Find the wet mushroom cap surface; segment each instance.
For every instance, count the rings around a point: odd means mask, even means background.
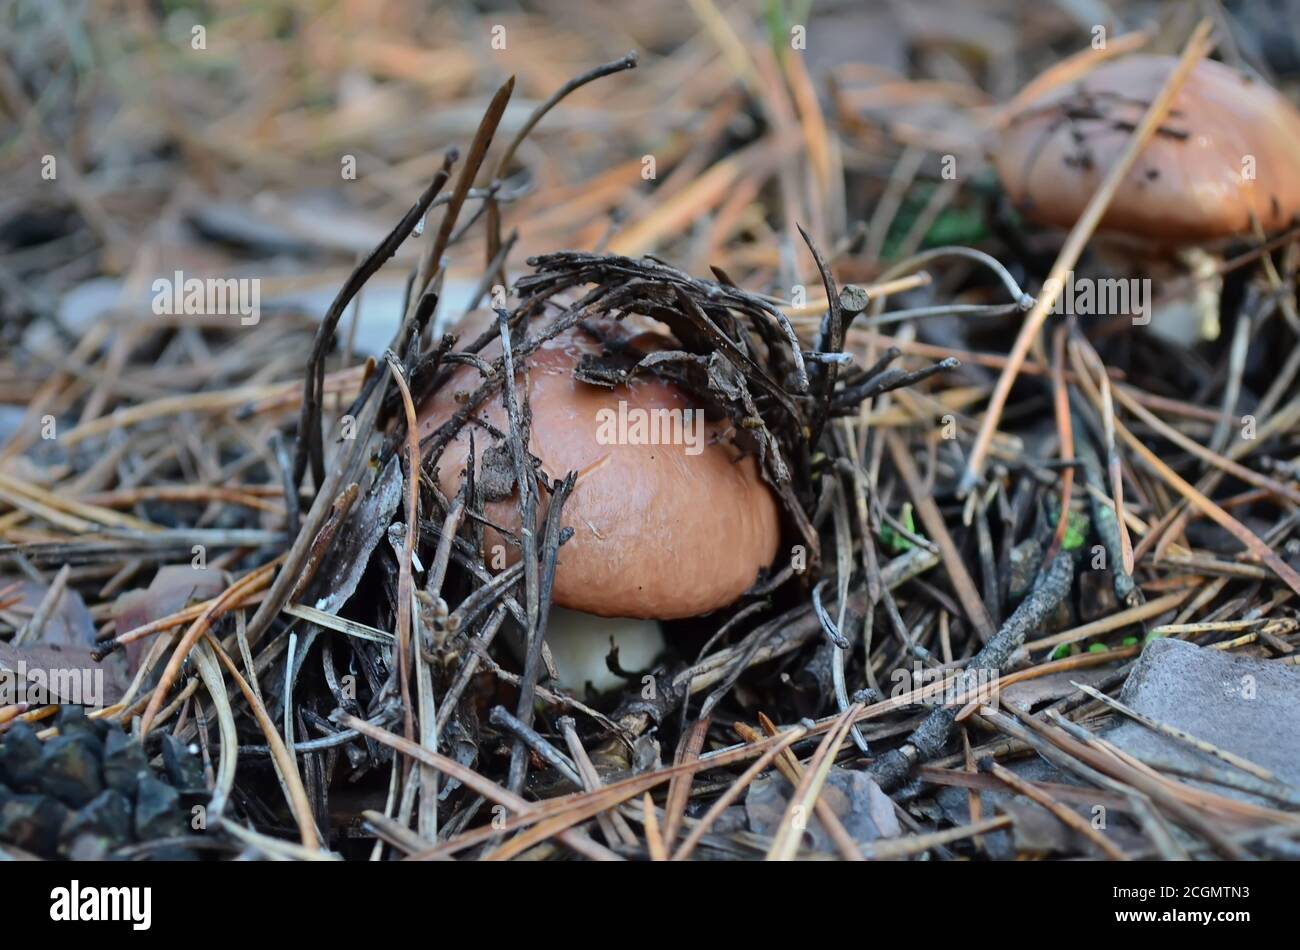
[[[1171,245],[1198,242],[1251,232],[1253,214],[1265,231],[1281,230],[1300,218],[1300,112],[1276,90],[1221,63],[1206,60],[1192,70],[1163,121],[1116,192],[1101,223],[1101,230],[1152,238]],[[1032,100],[1011,117],[995,150],[995,166],[1009,196],[1018,209],[1036,223],[1064,227],[1073,225],[1176,65],[1173,56],[1135,55],[1099,65],[1084,77]]]
[[[781,536],[777,501],[759,473],[755,456],[739,449],[731,420],[694,418],[703,408],[676,386],[646,372],[612,388],[577,381],[572,372],[584,354],[602,354],[604,346],[576,327],[545,343],[528,360],[528,393],[532,416],[529,447],[551,480],[578,471],[578,481],[562,512],[561,524],[574,528],[574,536],[559,549],[553,596],[558,605],[608,617],[675,619],[701,615],[734,602],[773,560]],[[483,454],[495,440],[488,429],[468,421],[439,458],[436,478],[448,498],[460,489],[474,431],[476,478],[483,478]],[[477,368],[462,365],[420,408],[420,434],[423,439],[448,421],[483,380]],[[661,426],[661,444],[629,444],[633,421],[660,410],[678,411],[672,427]],[[483,504],[486,519],[517,535],[520,525],[518,494],[512,490],[510,496]],[[496,569],[519,560],[519,549],[490,527],[484,532],[485,564]],[[500,389],[481,406],[474,416],[503,433],[510,431],[508,416]],[[492,324],[492,314],[474,313],[453,330],[464,347]],[[601,332],[626,341],[634,334],[611,321],[598,321]],[[501,356],[500,340],[494,340],[479,353],[489,364]],[[671,347],[673,341],[639,332],[634,343],[644,349],[652,339]],[[525,373],[516,364],[516,394],[522,400]],[[547,508],[547,492],[539,491],[539,526]],[[621,411],[630,424],[617,429]]]

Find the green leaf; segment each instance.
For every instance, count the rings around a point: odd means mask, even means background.
[[[988,236],[983,209],[979,207],[967,207],[965,208],[950,208],[941,213],[927,232],[923,242],[926,247],[956,244],[976,244]]]
[[[1067,525],[1062,544],[1063,550],[1073,550],[1082,546],[1086,538],[1090,523],[1086,515],[1075,511],[1069,511],[1067,519]]]
[[[1088,653],[1098,653],[1107,652],[1108,648],[1104,644],[1098,643],[1093,643],[1088,648]]]
[[[881,523],[880,539],[887,549],[896,554],[904,553],[914,547],[914,543],[887,523]],[[908,532],[914,535],[919,535],[916,530],[912,506],[910,502],[906,502],[903,506],[898,519]]]

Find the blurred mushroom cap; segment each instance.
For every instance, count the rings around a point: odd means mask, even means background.
[[[1300,216],[1300,113],[1273,88],[1215,61],[1202,61],[1188,76],[1161,125],[1141,153],[1111,201],[1099,228],[1154,239],[1168,246],[1200,242],[1250,232],[1252,213],[1267,232],[1285,228]],[[1173,56],[1135,55],[1102,64],[1076,82],[1065,84],[1027,103],[1011,117],[996,148],[995,165],[1004,186],[1018,210],[1037,223],[1065,227],[1073,225],[1176,65]]]
[[[709,421],[682,389],[646,372],[611,388],[577,381],[572,374],[584,354],[606,353],[606,347],[576,327],[543,344],[528,360],[528,394],[532,417],[529,446],[551,480],[578,471],[578,480],[562,511],[562,525],[574,528],[574,536],[559,549],[553,596],[559,606],[610,617],[674,619],[700,615],[733,603],[774,559],[781,532],[776,499],[761,477],[753,455],[740,450],[730,420]],[[438,484],[449,498],[461,487],[473,429],[478,479],[483,479],[483,454],[495,440],[487,429],[467,422],[449,444],[438,463]],[[482,382],[478,369],[464,365],[420,408],[420,435],[424,438],[445,423]],[[676,412],[678,444],[629,444],[636,439],[616,438],[621,410],[631,425],[661,409]],[[605,321],[587,321],[610,339],[646,350],[675,346],[670,339]],[[515,534],[519,529],[518,494],[513,488],[509,496],[484,503],[485,518]],[[478,409],[477,417],[505,434],[509,429],[508,416],[500,390]],[[455,328],[463,347],[492,325],[493,314],[474,313]],[[485,562],[494,567],[494,545],[505,544],[505,564],[519,560],[518,549],[490,528],[485,533]],[[479,353],[489,363],[501,356],[500,339],[495,339]],[[517,393],[522,402],[524,373],[516,363]],[[546,510],[547,494],[541,491],[539,523]],[[537,335],[541,324],[534,322],[529,335]]]

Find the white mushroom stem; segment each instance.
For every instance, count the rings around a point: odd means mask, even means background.
[[[621,669],[632,672],[650,669],[666,646],[659,622],[652,620],[602,617],[583,612],[552,606],[547,623],[546,640],[560,677],[559,686],[581,697],[588,681],[598,693],[629,686],[629,682],[609,670],[606,659],[611,649],[611,641],[618,649],[618,663]]]
[[[1218,270],[1223,260],[1198,247],[1181,249],[1179,257],[1191,272],[1194,280],[1196,309],[1199,320],[1199,331],[1201,339],[1215,341],[1221,333],[1219,312],[1223,279]]]

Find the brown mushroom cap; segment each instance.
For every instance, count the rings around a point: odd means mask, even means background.
[[[1284,228],[1300,216],[1300,113],[1275,90],[1216,61],[1202,61],[1188,76],[1165,119],[1115,193],[1100,228],[1156,239],[1169,244],[1191,243],[1250,232],[1252,212],[1266,231]],[[1063,227],[1072,226],[1106,174],[1120,155],[1132,131],[1175,67],[1174,57],[1135,55],[1102,64],[1079,81],[1061,86],[1032,101],[1011,118],[994,155],[998,174],[1015,205],[1035,222]]]
[[[776,501],[760,475],[753,455],[739,452],[730,424],[703,423],[703,451],[690,455],[681,444],[601,444],[599,411],[618,412],[620,400],[630,409],[699,410],[679,388],[646,373],[612,389],[578,382],[571,373],[583,353],[601,353],[601,345],[579,330],[571,330],[542,345],[528,360],[532,423],[529,448],[552,480],[577,470],[579,479],[563,510],[562,524],[574,528],[574,536],[560,548],[553,593],[557,605],[605,616],[668,619],[696,616],[728,605],[754,583],[760,569],[771,563],[781,535]],[[483,379],[474,367],[461,367],[420,409],[420,433],[424,437],[446,422]],[[467,423],[448,446],[438,464],[438,484],[449,497],[460,488],[473,428],[477,461],[493,439],[487,430]],[[487,519],[515,533],[520,527],[517,492],[509,498],[484,504]],[[504,433],[510,426],[500,392],[481,406],[477,416]],[[491,315],[473,314],[456,329],[466,344],[490,325]],[[490,362],[500,356],[500,340],[495,340],[479,354]],[[486,554],[503,541],[497,531],[485,531]],[[601,328],[625,340],[631,335],[621,326],[606,321]],[[506,544],[506,564],[519,560],[516,547]],[[516,366],[517,387],[523,385],[522,367]]]

